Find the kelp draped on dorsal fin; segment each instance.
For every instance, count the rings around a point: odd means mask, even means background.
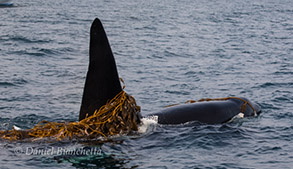
[[[97,110],[102,106],[108,101],[115,97],[118,93],[122,91],[121,85],[120,83],[118,74],[114,57],[103,26],[100,20],[97,17],[92,24],[90,32],[89,66],[86,78],[83,94],[82,102],[80,110],[79,120],[83,119],[87,116],[91,116]]]

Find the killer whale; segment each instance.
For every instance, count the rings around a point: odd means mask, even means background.
[[[92,24],[90,32],[89,66],[86,78],[82,100],[79,117],[80,120],[92,115],[96,109],[98,109],[105,104],[122,90],[115,61],[106,33],[100,20],[97,17]],[[193,103],[174,106],[149,114],[152,116],[158,116],[158,124],[179,124],[193,121],[197,121],[202,123],[213,124],[224,123],[230,120],[239,113],[243,113],[244,117],[255,116],[261,112],[261,108],[256,104],[252,103],[246,98],[240,98],[232,97],[227,99]]]

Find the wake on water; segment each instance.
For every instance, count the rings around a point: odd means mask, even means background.
[[[158,124],[158,116],[154,116],[156,115],[152,116],[147,116],[142,118],[141,121],[140,126],[139,124],[137,134],[140,135],[145,135],[150,133],[155,130],[155,129]],[[238,121],[236,120],[242,119],[244,118],[244,114],[240,112],[240,113],[236,115],[230,120],[226,123],[232,123],[234,121]],[[21,128],[15,125],[13,125],[13,128],[16,130],[22,130]],[[110,138],[119,138],[119,136],[125,137],[125,135],[117,135]],[[185,123],[180,125],[180,126],[185,125],[187,125],[195,122],[189,122]],[[136,137],[132,135],[131,137]]]

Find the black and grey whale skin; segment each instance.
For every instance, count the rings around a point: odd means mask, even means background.
[[[122,90],[118,74],[114,57],[103,26],[100,20],[97,17],[92,24],[90,31],[90,36],[89,59],[89,65],[84,88],[82,100],[79,117],[79,121],[83,119],[87,116],[93,115],[94,111],[102,106],[106,104],[107,101],[115,97]]]
[[[81,120],[88,116],[92,115],[96,109],[98,109],[108,101],[115,97],[122,90],[116,66],[115,60],[113,55],[105,32],[101,22],[97,17],[91,26],[90,37],[90,62],[85,84],[81,107],[80,111],[79,120]],[[152,115],[158,116],[158,123],[163,124],[179,124],[193,121],[197,121],[202,123],[213,124],[225,123],[241,112],[242,101],[238,99],[231,99],[223,101],[214,101],[186,104],[170,107],[153,113]],[[253,116],[260,113],[261,111],[260,107],[256,104],[249,102],[253,106],[254,110],[249,105],[243,113],[244,117]],[[249,99],[241,98],[247,101]]]
[[[158,116],[158,124],[180,124],[192,121],[197,121],[202,123],[211,124],[215,124],[224,123],[230,121],[234,117],[240,113],[240,112],[244,114],[244,117],[254,116],[259,114],[261,111],[260,107],[256,104],[250,102],[248,99],[241,97],[242,100],[248,101],[254,110],[247,104],[244,112],[241,112],[241,107],[244,102],[238,99],[232,99],[220,101],[198,102],[196,103],[186,104],[170,107],[151,114],[152,115]]]

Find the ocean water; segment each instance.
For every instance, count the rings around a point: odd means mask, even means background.
[[[293,4],[291,0],[208,0],[148,0],[122,0],[118,1],[100,0],[52,0],[48,1],[40,0],[27,1],[23,0],[14,0],[14,7],[0,8],[0,130],[11,129],[13,125],[26,129],[32,127],[42,120],[55,121],[77,121],[88,63],[89,29],[94,18],[99,17],[103,23],[115,56],[119,73],[126,83],[126,91],[135,97],[145,116],[167,105],[184,102],[191,99],[212,98],[231,96],[239,96],[246,97],[262,106],[262,114],[258,117],[238,119],[226,124],[216,125],[208,125],[193,123],[181,125],[159,125],[150,119],[146,120],[139,135],[118,137],[107,143],[70,141],[58,142],[16,142],[0,141],[0,168],[156,168],[292,168],[293,164],[293,60]]]

